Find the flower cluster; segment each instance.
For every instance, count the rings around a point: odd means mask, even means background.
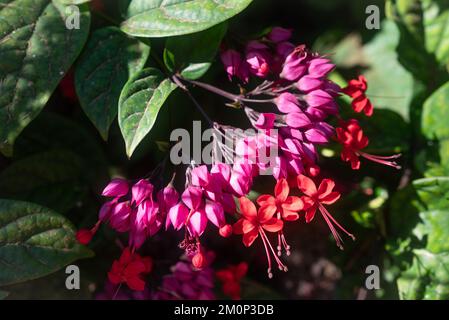
[[[146,239],[163,229],[184,230],[185,237],[180,244],[191,264],[182,261],[176,265],[172,275],[165,278],[160,298],[178,297],[197,298],[209,298],[213,296],[210,290],[211,272],[206,272],[207,276],[198,276],[197,269],[208,269],[212,259],[200,242],[209,222],[218,228],[218,232],[224,239],[234,234],[243,235],[243,244],[248,248],[260,237],[265,249],[268,266],[268,276],[272,277],[272,257],[280,270],[287,271],[287,267],[281,260],[282,253],[291,254],[284,232],[284,225],[304,218],[306,223],[310,223],[318,211],[329,227],[338,247],[342,248],[343,241],[339,231],[354,239],[353,235],[340,225],[326,208],[340,198],[333,180],[321,177],[319,147],[337,141],[342,145],[341,159],[351,164],[352,169],[360,169],[360,157],[400,169],[394,161],[399,155],[385,157],[369,154],[364,151],[369,142],[357,120],[343,120],[337,102],[342,93],[351,97],[353,111],[373,116],[373,106],[366,94],[368,86],[363,76],[349,82],[345,88],[341,88],[327,77],[336,68],[329,58],[311,51],[304,45],[295,45],[290,42],[292,30],[276,27],[260,39],[252,40],[241,50],[222,47],[221,59],[230,80],[237,78],[248,84],[251,77],[263,81],[250,91],[241,90],[239,95],[226,92],[210,85],[173,75],[177,85],[192,84],[231,100],[230,106],[243,110],[257,134],[252,134],[237,128],[209,121],[214,131],[213,138],[212,162],[210,166],[192,163],[186,170],[184,188],[180,193],[171,184],[157,191],[149,179],[142,179],[132,183],[123,179],[113,179],[101,193],[110,199],[101,208],[98,222],[91,230],[80,230],[77,235],[79,242],[87,244],[103,221],[119,232],[128,232],[131,251],[124,256],[126,261],[114,263],[111,282],[126,282],[129,286],[142,288],[141,283],[136,284],[135,277],[149,269],[123,267],[130,258],[139,256],[133,252],[140,248]],[[241,266],[217,273],[217,277],[224,282],[225,293],[235,299],[240,296],[239,282],[248,267]],[[268,170],[276,180],[274,195],[266,194],[259,196],[254,204],[248,197],[255,178]],[[259,112],[249,104],[270,104],[274,112]],[[271,234],[276,234],[278,242],[276,249],[270,241]],[[340,125],[335,129],[330,123],[335,118]],[[128,272],[134,277],[129,283]],[[217,156],[224,155],[224,161]]]

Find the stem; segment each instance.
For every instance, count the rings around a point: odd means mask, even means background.
[[[179,79],[175,74],[172,78],[173,82],[179,86],[189,97],[195,106],[200,112],[203,116],[208,122],[211,127],[213,127],[213,123],[214,123],[209,117],[207,114],[198,102],[193,96],[188,89]]]
[[[240,102],[261,103],[272,103],[274,99],[253,99],[245,98],[244,96],[240,95],[233,94],[216,87],[212,85],[193,80],[183,78],[181,79],[191,84],[199,87],[226,98],[234,102]]]

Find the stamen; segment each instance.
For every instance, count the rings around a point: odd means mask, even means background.
[[[282,262],[278,257],[275,252],[264,231],[262,228],[259,228],[259,233],[260,233],[262,237],[264,237],[276,261],[278,265],[279,270],[286,272],[288,271],[288,269]]]
[[[402,154],[399,154],[391,156],[378,156],[369,154],[359,151],[358,150],[357,154],[365,158],[374,162],[389,166],[399,170],[399,169],[403,168],[394,161],[387,161],[390,159],[395,159],[399,158]]]
[[[338,247],[343,250],[343,240],[335,228],[333,224],[334,224],[341,230],[350,237],[354,240],[355,240],[355,236],[350,233],[339,224],[335,219],[327,210],[322,204],[319,204],[319,208],[322,215],[330,229],[333,236],[336,242]]]

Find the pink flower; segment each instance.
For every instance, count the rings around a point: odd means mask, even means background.
[[[308,69],[308,73],[310,77],[316,78],[320,78],[324,77],[335,68],[335,65],[330,62],[330,60],[322,58],[315,58],[310,61]]]
[[[153,186],[149,181],[145,179],[140,179],[137,183],[133,185],[131,190],[132,194],[132,201],[136,204],[134,205],[139,206],[143,200],[144,200],[150,196],[152,196],[151,195],[153,191]]]
[[[298,81],[296,85],[298,89],[304,92],[309,92],[318,89],[323,85],[324,81],[320,79],[315,78],[309,75],[303,77]]]
[[[276,97],[274,101],[279,111],[283,113],[300,112],[301,110],[299,106],[301,106],[300,105],[296,96],[291,93],[287,92],[285,92]]]
[[[267,76],[270,71],[270,58],[268,54],[264,51],[260,50],[249,50],[246,54],[246,61],[249,66],[249,71],[254,75],[263,78]]]
[[[282,71],[280,74],[280,77],[290,81],[294,81],[304,75],[308,68],[306,62],[308,55],[305,49],[305,45],[300,45],[293,50],[287,57],[284,63]]]
[[[127,194],[129,190],[129,186],[127,181],[123,179],[117,178],[116,179],[112,179],[110,183],[106,186],[102,193],[102,196],[111,197],[121,197]]]

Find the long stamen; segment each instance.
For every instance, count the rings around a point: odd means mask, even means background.
[[[322,204],[319,204],[319,208],[322,215],[329,227],[337,243],[337,245],[340,249],[344,249],[342,245],[343,241],[341,237],[335,228],[333,224],[334,224],[341,230],[350,237],[354,240],[355,240],[355,236],[350,233],[338,223],[335,219],[327,210]]]
[[[395,155],[387,157],[371,155],[360,151],[356,152],[361,156],[365,158],[374,162],[389,166],[399,170],[400,168],[401,170],[401,166],[399,165],[394,161],[387,161],[390,159],[396,159],[400,157],[400,155]]]
[[[271,271],[271,259],[269,251],[267,247],[266,241],[264,237],[263,237],[261,232],[259,229],[259,233],[261,236],[262,241],[265,249],[268,265],[267,274],[268,272],[268,277],[271,279],[273,277],[273,273]]]
[[[269,247],[270,248],[274,258],[276,261],[278,265],[279,270],[284,271],[288,271],[288,269],[282,262],[278,257],[275,252],[264,231],[261,227],[259,230],[259,231],[262,237],[265,237],[265,239]]]

